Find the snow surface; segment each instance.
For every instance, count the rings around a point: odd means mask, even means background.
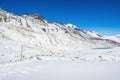
[[[88,62],[90,61],[86,62],[72,61],[34,61],[36,62],[32,61],[34,62],[21,62],[9,64],[0,65],[0,80],[120,80],[120,63],[114,62]]]

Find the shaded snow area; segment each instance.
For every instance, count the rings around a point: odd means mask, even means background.
[[[120,63],[116,62],[89,62],[71,61],[34,61],[32,62],[24,62],[12,63],[8,64],[0,65],[0,80],[120,80]]]

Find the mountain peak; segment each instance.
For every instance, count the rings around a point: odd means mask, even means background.
[[[2,13],[6,13],[6,11],[1,8],[0,9],[0,15]]]
[[[0,11],[4,11],[1,7],[0,10]]]
[[[37,14],[26,14],[26,16],[33,17],[35,19],[40,19],[38,20],[44,19],[41,15]]]
[[[68,27],[72,28],[76,28],[78,27],[74,25],[70,23],[65,25]]]

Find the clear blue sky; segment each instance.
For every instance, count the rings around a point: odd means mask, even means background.
[[[51,22],[58,21],[66,24],[67,23],[72,23],[78,26],[82,29],[88,30],[92,30],[100,33],[104,35],[111,35],[120,34],[120,0],[0,0],[0,7],[5,10],[11,12],[12,12],[18,15],[22,15],[28,13],[37,13],[41,15],[49,21]]]

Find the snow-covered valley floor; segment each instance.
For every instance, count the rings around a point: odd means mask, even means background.
[[[78,61],[61,61],[55,60],[51,61],[49,60],[46,60],[42,61],[34,61],[18,62],[14,63],[2,64],[0,66],[0,80],[120,80],[120,63],[118,62],[108,62],[98,61],[94,62],[86,61],[88,62]]]

